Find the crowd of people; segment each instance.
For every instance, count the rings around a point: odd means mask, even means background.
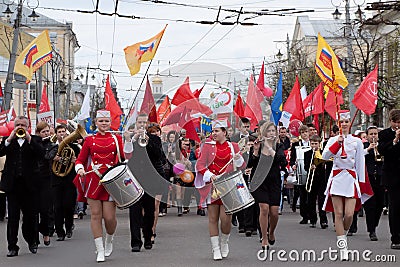
[[[240,118],[236,134],[226,119],[215,119],[212,123],[212,133],[206,137],[199,134],[200,142],[189,139],[184,130],[163,133],[159,125],[148,122],[148,114],[139,114],[134,125],[130,125],[123,135],[110,131],[111,121],[110,111],[100,110],[96,113],[96,134],[88,135],[79,128],[67,133],[67,126],[62,124],[53,129],[45,122],[37,123],[34,136],[28,132],[29,120],[21,115],[15,119],[15,127],[9,136],[3,137],[0,146],[0,164],[2,168],[0,200],[0,220],[7,218],[8,257],[18,256],[18,231],[22,211],[22,233],[31,253],[35,254],[42,240],[45,247],[50,245],[50,237],[56,232],[58,242],[73,237],[74,219],[83,218],[87,202],[90,212],[90,224],[96,249],[96,262],[102,262],[112,254],[114,234],[117,228],[116,202],[100,181],[109,169],[146,155],[150,166],[139,166],[150,174],[146,177],[135,177],[144,191],[143,196],[129,208],[130,243],[132,252],[140,252],[142,247],[149,251],[155,242],[158,217],[164,217],[175,206],[177,216],[181,217],[195,207],[199,216],[208,215],[208,224],[213,260],[219,260],[228,257],[231,230],[233,225],[246,236],[259,235],[262,250],[267,252],[276,240],[275,233],[283,206],[283,201],[287,200],[293,212],[300,208],[301,223],[316,229],[318,220],[322,230],[329,227],[327,212],[332,212],[332,219],[342,260],[348,260],[348,237],[357,232],[357,213],[364,209],[370,241],[378,241],[376,230],[384,209],[388,209],[392,249],[400,249],[400,198],[398,192],[400,185],[400,110],[392,110],[389,116],[390,128],[384,129],[371,125],[363,133],[351,134],[350,112],[342,111],[328,138],[323,140],[313,124],[302,125],[298,129],[299,137],[290,134],[287,128],[264,121],[259,122],[256,129],[250,130],[250,121],[246,118]],[[247,205],[232,214],[228,212],[214,184],[223,176],[235,171],[241,173],[244,185],[254,199],[255,205]]]

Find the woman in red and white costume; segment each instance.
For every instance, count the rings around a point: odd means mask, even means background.
[[[78,188],[82,197],[86,198],[91,210],[91,229],[93,234],[97,252],[97,262],[103,262],[107,256],[110,256],[112,252],[112,242],[117,223],[116,218],[116,207],[115,203],[100,182],[101,176],[107,170],[111,167],[119,163],[119,156],[123,162],[125,159],[123,152],[122,136],[114,135],[109,132],[111,124],[111,120],[110,111],[104,110],[98,110],[96,116],[96,124],[98,131],[95,135],[86,138],[80,153],[76,161],[75,166],[76,171],[80,180],[78,187],[83,183],[85,188]],[[103,244],[103,236],[102,219],[104,219],[106,232],[105,247]],[[121,154],[118,156],[118,149]]]
[[[207,196],[208,213],[209,223],[209,230],[214,260],[220,260],[228,256],[229,252],[229,248],[228,244],[231,228],[231,215],[226,215],[221,199],[212,199],[211,194],[212,186],[211,182],[216,180],[218,176],[227,173],[234,171],[234,167],[239,168],[244,168],[246,164],[240,153],[238,145],[227,141],[227,120],[214,120],[212,123],[212,140],[208,139],[204,144],[201,150],[200,155],[197,161],[196,168],[197,175],[196,176],[195,185],[199,190],[202,196]],[[221,219],[220,229],[221,227],[221,246],[219,240],[219,234],[218,223]]]
[[[356,203],[360,203],[361,196],[360,183],[365,183],[365,160],[363,147],[363,143],[359,138],[355,137],[350,134],[350,111],[344,110],[339,112],[339,118],[342,129],[342,134],[329,139],[322,154],[323,160],[328,160],[333,157],[333,167],[327,185],[325,193],[326,197],[323,209],[330,212],[334,211],[335,215],[335,229],[337,237],[337,245],[340,250],[340,256],[341,260],[348,260],[347,232],[351,225]],[[341,159],[343,145],[348,158]]]

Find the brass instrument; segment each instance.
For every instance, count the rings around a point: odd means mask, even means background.
[[[25,138],[26,134],[26,132],[24,128],[18,128],[15,133],[18,138]]]
[[[313,153],[310,164],[310,168],[309,169],[305,186],[307,192],[311,192],[315,171],[315,169],[312,169],[312,165],[318,166],[320,164],[326,161],[324,159],[323,161],[322,155],[319,150],[315,150]],[[312,171],[312,173],[310,178],[310,174]]]
[[[148,143],[148,138],[146,137],[146,133],[144,130],[143,133],[139,136],[138,141],[138,145],[142,147],[146,147]]]
[[[384,161],[383,160],[383,156],[379,153],[377,148],[378,144],[377,139],[376,141],[374,137],[373,140],[374,145],[375,143],[374,151],[375,161],[380,162]]]
[[[53,161],[52,168],[53,173],[60,177],[64,177],[70,173],[74,165],[72,161],[73,157],[75,157],[75,153],[73,149],[67,145],[79,139],[83,138],[87,136],[85,129],[81,125],[77,125],[76,130],[65,138],[63,140],[59,145],[57,153],[57,156],[61,157],[61,161]]]

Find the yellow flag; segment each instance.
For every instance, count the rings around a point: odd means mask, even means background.
[[[154,58],[155,55],[167,25],[166,25],[162,31],[153,37],[145,41],[137,43],[127,47],[124,49],[126,62],[130,71],[130,75],[134,75],[140,71],[140,67],[142,62],[147,62]]]
[[[26,77],[27,79],[26,83],[29,83],[32,77],[34,72],[47,62],[51,60],[52,56],[52,47],[51,47],[49,35],[47,30],[45,30],[28,45],[21,53],[16,60],[14,72],[18,73]]]
[[[318,34],[318,46],[316,55],[316,59],[315,68],[317,73],[322,80],[327,86],[331,88],[337,93],[343,90],[348,84],[347,78],[345,76],[338,60],[333,50],[320,34]]]

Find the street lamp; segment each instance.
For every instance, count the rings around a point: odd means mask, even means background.
[[[337,6],[335,10],[332,14],[334,19],[336,20],[340,19],[340,18],[342,14],[338,9]]]
[[[283,55],[280,50],[279,48],[278,54],[277,52],[276,56],[280,62],[281,58],[282,60]]]
[[[13,13],[14,12],[10,10],[12,9],[10,9],[8,3],[7,6],[6,10],[2,12],[8,20],[9,19],[10,19]]]
[[[27,16],[33,21],[31,22],[36,22],[39,17],[40,17],[35,11],[35,10],[38,6],[39,5],[39,1],[36,1],[36,5],[33,5],[28,2],[30,1],[27,1],[27,3],[28,7],[32,9],[32,13],[29,15]],[[6,4],[7,6],[6,10],[2,12],[8,20],[9,19],[10,19],[14,12],[9,8],[10,4]],[[3,0],[3,4],[5,4],[4,0]]]

